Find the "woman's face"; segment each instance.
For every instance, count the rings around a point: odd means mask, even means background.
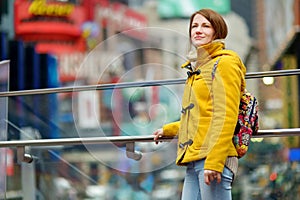
[[[214,38],[215,31],[214,30],[210,22],[203,16],[199,14],[196,14],[193,19],[191,26],[191,40],[192,44],[196,47],[210,43]]]

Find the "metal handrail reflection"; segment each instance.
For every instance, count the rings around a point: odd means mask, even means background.
[[[94,90],[120,89],[136,87],[146,87],[155,86],[170,85],[181,84],[185,83],[186,79],[184,78],[182,79],[174,79],[162,80],[152,81],[130,82],[125,82],[113,84],[100,84],[94,85],[76,86],[68,87],[50,88],[42,89],[24,90],[18,91],[0,92],[0,97],[5,97],[20,96],[31,95],[48,94],[55,93],[72,92],[76,92]],[[280,70],[261,72],[251,72],[246,74],[245,78],[250,79],[268,77],[288,76],[295,75],[300,75],[300,69],[291,69],[287,70]]]
[[[123,144],[134,142],[154,142],[154,135],[148,135],[146,136],[121,136],[99,137],[75,138],[50,139],[27,140],[7,141],[0,141],[0,148],[9,147],[32,146],[49,146],[72,145],[96,144],[119,143],[125,143]],[[259,130],[257,135],[251,136],[254,138],[277,137],[300,136],[300,128],[292,128],[290,129],[279,129]],[[158,140],[158,142],[171,142],[176,140],[176,137],[163,137]]]

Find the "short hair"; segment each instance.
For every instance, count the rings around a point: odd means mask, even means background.
[[[210,22],[212,26],[215,31],[214,39],[225,39],[228,33],[228,29],[226,23],[223,18],[220,14],[210,9],[202,9],[198,11],[197,11],[193,14],[192,14],[190,18],[189,31],[189,38],[191,38],[191,33],[192,23],[195,16],[195,15],[199,14],[203,16]]]

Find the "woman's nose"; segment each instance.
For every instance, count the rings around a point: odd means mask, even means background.
[[[196,33],[201,33],[202,31],[202,26],[201,28],[200,26],[196,28]]]

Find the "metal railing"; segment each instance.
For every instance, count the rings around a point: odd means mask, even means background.
[[[23,96],[28,95],[49,94],[53,93],[74,92],[86,91],[91,90],[101,90],[118,89],[122,89],[136,87],[145,87],[156,86],[169,85],[184,84],[186,79],[185,78],[177,79],[162,80],[152,81],[130,82],[125,82],[113,84],[102,84],[82,86],[63,87],[57,88],[36,89],[32,90],[13,91],[5,92],[0,92],[0,97]],[[251,79],[267,77],[289,76],[294,75],[300,75],[300,69],[291,69],[289,70],[281,70],[262,72],[255,72],[247,73],[245,77],[247,79]]]
[[[7,147],[30,146],[48,146],[71,145],[94,144],[117,143],[141,142],[154,142],[154,135],[149,135],[147,136],[120,136],[98,137],[76,138],[47,139],[29,140],[3,141],[0,141],[0,148]],[[300,136],[300,128],[293,128],[289,129],[279,129],[259,130],[258,134],[251,136],[254,138],[277,137],[296,136]],[[158,142],[169,142],[178,139],[175,137],[163,137],[159,138]]]
[[[140,160],[142,156],[141,152],[135,150],[135,142],[155,142],[153,134],[146,136],[122,136],[100,137],[76,138],[52,139],[27,140],[9,141],[0,141],[0,148],[9,147],[17,147],[17,158],[18,162],[28,162],[28,163],[32,162],[34,158],[32,155],[25,153],[25,147],[31,146],[42,146],[79,145],[98,144],[117,143],[121,143],[126,144],[126,153],[127,157],[136,160]],[[281,129],[259,130],[257,134],[252,136],[253,138],[276,137],[300,136],[300,128],[295,128],[291,129]],[[174,141],[178,138],[174,137],[163,137],[156,141],[159,142],[169,142]]]
[[[31,162],[34,158],[30,155],[25,153],[25,147],[32,146],[49,146],[72,145],[94,144],[117,143],[121,143],[126,144],[126,153],[128,157],[137,160],[141,159],[141,152],[136,151],[134,146],[136,142],[154,142],[154,135],[149,135],[147,136],[123,136],[101,137],[75,138],[51,139],[28,140],[10,141],[0,141],[0,148],[11,147],[17,148],[17,156],[19,162]],[[66,87],[41,89],[17,91],[4,92],[0,92],[0,97],[7,97],[27,95],[45,94],[67,92],[75,92],[91,90],[98,90],[117,89],[135,87],[159,86],[166,85],[183,84],[186,79],[174,79],[170,80],[149,81],[139,82],[134,82],[111,84],[105,84],[86,86]],[[276,137],[300,136],[300,128],[293,128],[291,129],[281,129],[259,130],[257,135],[253,135],[253,138]],[[300,69],[295,69],[293,70],[283,70],[263,72],[246,73],[246,79],[269,77],[300,75]],[[158,140],[158,142],[166,142],[175,141],[177,137],[163,137]]]

